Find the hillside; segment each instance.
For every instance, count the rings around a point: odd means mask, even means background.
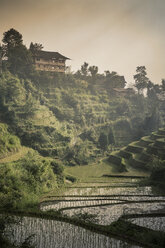
[[[93,79],[89,76],[84,78],[69,74],[63,75],[50,75],[45,72],[35,74],[31,80],[19,78],[7,72],[1,74],[0,83],[0,89],[3,93],[0,97],[0,113],[1,119],[9,125],[12,132],[20,138],[22,145],[31,147],[39,152],[42,156],[50,156],[54,158],[62,160],[66,165],[87,164],[96,160],[99,156],[102,157],[106,153],[119,148],[144,135],[148,134],[162,124],[162,115],[155,107],[156,103],[147,98],[125,90],[125,95],[120,94],[116,95],[111,85],[116,84],[120,86],[120,82],[123,82],[123,77],[116,75],[115,77],[108,79],[104,76],[99,76]]]
[[[36,206],[38,202],[41,195],[42,194],[51,190],[52,189],[57,189],[63,182],[63,171],[62,166],[55,161],[51,158],[47,158],[43,157],[36,151],[28,147],[22,146],[19,138],[11,133],[11,130],[8,125],[1,122],[0,125],[0,179],[1,177],[0,186],[0,208],[5,208],[9,209],[18,208],[24,208],[25,206],[29,208],[32,206]]]
[[[128,195],[132,192],[130,201],[121,199],[119,206],[123,204],[120,210],[124,212],[124,204],[136,204],[138,200],[132,201],[132,195],[138,194],[141,189],[144,197],[147,190],[151,191],[151,183],[164,188],[164,150],[165,128],[160,128],[164,123],[164,101],[150,98],[122,88],[115,93],[116,89],[110,85],[116,84],[116,78],[123,81],[123,77],[116,75],[115,80],[111,78],[108,85],[106,76],[98,75],[96,79],[89,76],[84,77],[70,74],[57,75],[36,72],[30,79],[22,78],[5,71],[0,76],[0,121],[0,203],[0,210],[31,214],[36,216],[44,210],[40,207],[45,204],[49,214],[55,218],[67,218],[70,222],[74,217],[65,216],[61,211],[70,209],[97,208],[100,213],[106,212],[105,205],[109,214],[109,206],[116,209],[116,199],[107,199],[106,193],[112,194],[121,193]],[[96,199],[82,199],[82,193],[97,194]],[[139,187],[141,178],[145,179],[150,176],[150,182],[146,181],[148,187]],[[151,203],[151,199],[142,198],[146,203]],[[58,210],[58,205],[65,206]],[[65,199],[68,193],[71,198]],[[83,217],[80,212],[79,219]],[[52,206],[47,206],[51,202]],[[117,214],[112,212],[115,217]],[[132,206],[136,209],[136,205]]]

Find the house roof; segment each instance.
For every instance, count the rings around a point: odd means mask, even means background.
[[[113,88],[114,91],[121,93],[127,93],[134,92],[132,88]]]
[[[124,92],[124,93],[128,91],[124,88],[113,88],[114,91],[119,92]]]
[[[38,57],[49,60],[50,59],[61,59],[65,60],[70,59],[57,52],[46,51],[40,50],[42,51],[38,51],[36,55],[36,57]]]

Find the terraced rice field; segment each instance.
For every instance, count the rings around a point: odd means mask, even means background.
[[[80,213],[83,214],[87,213],[90,214],[97,215],[98,219],[98,224],[104,225],[108,225],[117,220],[121,216],[126,214],[149,213],[153,211],[159,211],[165,207],[165,196],[153,195],[152,192],[151,187],[138,187],[133,184],[131,188],[131,182],[129,182],[129,186],[123,186],[121,187],[109,185],[109,187],[105,186],[99,186],[94,188],[90,187],[69,188],[63,196],[50,196],[46,201],[41,203],[41,209],[44,211],[52,210],[52,209],[56,211],[59,210],[64,214],[71,217]]]
[[[157,132],[153,132],[150,136],[143,137],[138,141],[133,142],[119,151],[111,153],[109,157],[109,162],[110,162],[116,166],[121,166],[126,170],[130,167],[132,167],[141,170],[149,170],[150,164],[151,159],[152,155],[158,156],[160,160],[161,159],[165,159],[165,128],[160,128]]]
[[[121,216],[125,216],[132,214],[139,214],[140,218],[127,218],[127,220],[137,225],[142,226],[156,230],[164,231],[164,222],[165,196],[157,195],[153,195],[151,187],[138,187],[138,179],[133,178],[120,178],[106,179],[104,183],[103,179],[97,178],[99,179],[92,182],[81,181],[80,183],[68,187],[64,193],[59,195],[51,194],[44,198],[40,204],[40,209],[43,211],[47,211],[52,210],[61,212],[62,216],[74,217],[80,214],[80,218],[84,215],[90,215],[98,217],[90,220],[91,222],[105,226],[109,225],[113,222],[118,220]],[[21,220],[21,225],[13,225],[6,230],[6,234],[10,237],[10,239],[18,244],[23,241],[29,236],[34,234],[32,243],[36,244],[36,248],[44,248],[48,247],[52,248],[61,247],[66,248],[70,247],[79,248],[98,248],[126,248],[138,248],[139,246],[124,241],[116,238],[91,231],[76,225],[60,221],[28,217],[23,217]],[[161,213],[164,213],[157,218],[153,217],[144,218],[141,214]]]
[[[149,175],[150,160],[152,155],[160,155],[162,159],[164,159],[165,149],[165,129],[159,129],[159,131],[149,136],[141,138],[141,140],[132,143],[126,147],[119,151],[113,152],[109,157],[109,162],[117,167],[123,168],[123,172],[115,177],[112,168],[110,169],[104,164],[102,166],[95,166],[80,168],[71,168],[67,169],[67,173],[78,178],[78,183],[67,188],[65,193],[61,195],[50,195],[41,202],[40,208],[44,211],[52,210],[59,211],[64,215],[71,217],[77,216],[90,215],[97,216],[97,219],[92,220],[98,224],[105,226],[109,225],[113,222],[124,216],[130,222],[140,226],[159,231],[165,231],[165,196],[153,194],[151,187],[140,187],[138,183],[141,177]],[[134,215],[131,219],[127,216]],[[155,216],[156,213],[160,216]]]

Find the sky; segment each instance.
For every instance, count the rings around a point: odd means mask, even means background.
[[[120,75],[124,75],[127,83],[134,83],[133,76],[136,72],[136,66],[146,66],[148,76],[153,83],[160,83],[162,78],[165,78],[165,0],[0,0],[0,41],[3,37],[3,33],[13,28],[20,32],[23,36],[24,44],[29,47],[30,42],[34,42],[41,43],[46,51],[54,51],[59,52],[65,56],[71,58],[66,65],[71,65],[72,71],[77,71],[85,61],[90,64],[98,66],[100,74],[106,70],[115,71]]]

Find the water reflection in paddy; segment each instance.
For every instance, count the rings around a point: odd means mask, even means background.
[[[150,228],[157,231],[164,231],[165,233],[165,217],[142,217],[138,218],[130,219],[131,223],[138,225],[143,227]]]
[[[97,215],[98,219],[98,223],[103,225],[107,225],[115,221],[124,214],[149,213],[152,211],[158,211],[161,209],[165,208],[165,196],[154,196],[152,193],[151,187],[117,187],[93,188],[87,187],[89,188],[70,188],[63,197],[58,199],[58,197],[50,202],[46,202],[41,204],[41,209],[45,211],[51,209],[56,209],[54,210],[63,209],[63,214],[70,216],[80,213],[86,213],[93,214]],[[132,203],[126,201],[133,201]],[[69,207],[71,209],[65,209]]]
[[[108,206],[92,207],[88,208],[88,207],[81,209],[72,209],[63,211],[63,213],[69,216],[72,216],[76,214],[81,213],[96,214],[98,218],[98,223],[102,225],[108,225],[112,223],[113,221],[117,221],[119,217],[120,217],[124,214],[131,214],[144,213],[149,213],[153,211],[158,210],[163,208],[163,205],[165,208],[165,203],[160,205],[160,203],[133,203],[129,204],[116,205]]]
[[[97,187],[91,188],[93,187],[77,188],[70,188],[66,191],[65,195],[102,195],[109,194],[107,195],[114,194],[126,194],[124,195],[131,194],[148,194],[152,194],[152,190],[151,187],[139,187],[135,186],[131,187],[119,187],[115,186],[117,187]]]
[[[137,248],[140,246],[130,245],[125,242],[112,238],[99,234],[89,231],[85,229],[68,223],[52,220],[48,220],[37,218],[23,217],[21,221],[21,225],[14,225],[6,230],[6,236],[8,232],[9,237],[12,242],[16,242],[18,244],[24,241],[29,235],[35,234],[33,244],[36,244],[36,248],[112,248]],[[10,232],[12,228],[13,236],[11,236]]]

